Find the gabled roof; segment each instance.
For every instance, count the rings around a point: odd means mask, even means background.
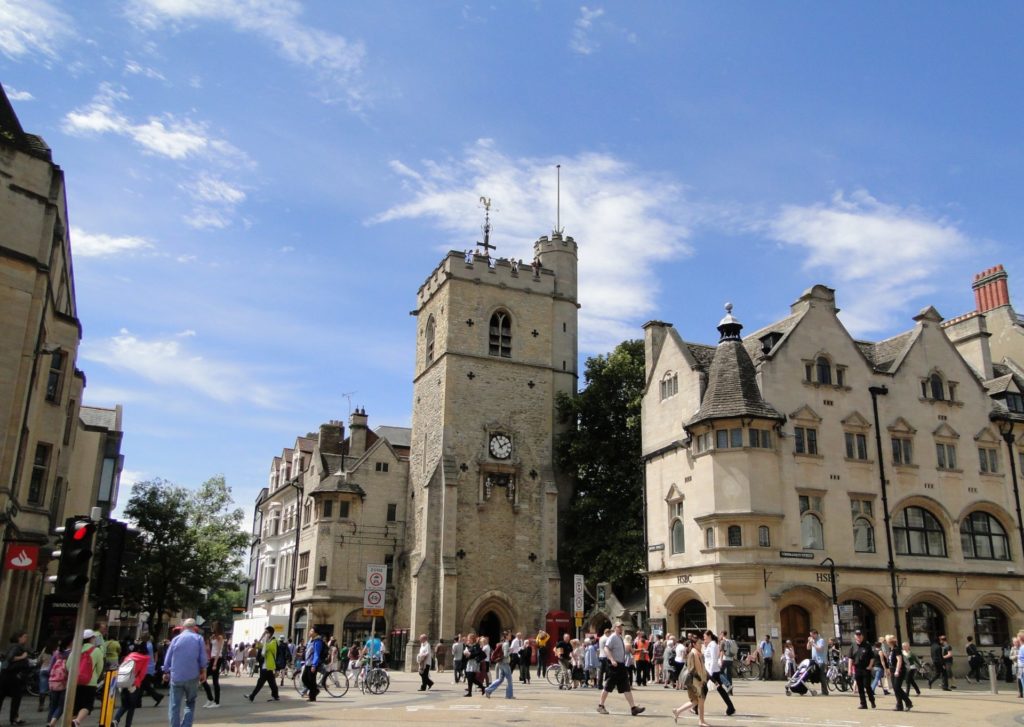
[[[918,329],[915,328],[885,340],[876,343],[860,340],[855,341],[855,343],[875,369],[881,372],[891,372],[896,369],[912,345]]]
[[[775,333],[780,335],[779,341],[774,345],[773,350],[793,331],[807,312],[802,310],[762,328],[744,337],[743,341],[748,354],[753,361],[758,361],[766,356],[762,349],[761,339],[770,334]]]
[[[359,485],[352,482],[348,482],[344,475],[333,474],[321,480],[312,490],[311,493],[339,492],[357,495],[364,498],[367,492]]]

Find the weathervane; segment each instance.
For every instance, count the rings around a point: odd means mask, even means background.
[[[496,250],[496,246],[489,243],[489,236],[491,228],[489,217],[489,213],[491,208],[491,199],[482,196],[478,199],[485,209],[485,222],[483,226],[484,240],[482,243],[478,241],[476,245],[483,248],[483,257],[489,257],[489,250]]]

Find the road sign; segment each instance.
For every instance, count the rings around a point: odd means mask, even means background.
[[[573,610],[577,619],[582,618],[584,609],[584,576],[580,574],[575,574],[574,577],[573,597],[574,601],[573,606]]]
[[[363,615],[369,617],[380,617],[384,616],[387,576],[387,565],[368,564],[367,567],[364,594]]]
[[[582,627],[583,623],[583,621],[582,617],[577,616],[579,617],[576,617],[575,622],[576,627]]]

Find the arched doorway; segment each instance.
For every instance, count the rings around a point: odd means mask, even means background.
[[[308,617],[306,609],[300,609],[296,611],[293,623],[293,632],[291,638],[294,645],[305,641],[308,625]]]
[[[1008,620],[1005,613],[995,606],[985,605],[974,611],[974,627],[976,643],[980,646],[1001,648],[1010,644]]]
[[[608,617],[602,613],[598,613],[590,620],[589,629],[589,633],[592,633],[602,635],[606,629],[610,629],[612,625]]]
[[[341,638],[343,644],[350,646],[357,642],[363,643],[370,637],[372,628],[379,636],[383,641],[388,632],[386,620],[382,617],[377,617],[375,621],[368,617],[363,616],[362,609],[356,609],[349,613],[343,622]]]
[[[678,621],[680,634],[691,632],[702,632],[707,629],[707,617],[706,606],[700,600],[692,599],[683,605],[678,614]]]
[[[781,638],[783,643],[774,645],[780,654],[786,640],[792,641],[797,663],[809,657],[810,653],[806,647],[811,621],[809,612],[801,606],[795,604],[783,608],[780,613]]]
[[[922,646],[928,646],[941,634],[945,634],[945,627],[943,614],[938,608],[925,600],[910,607],[906,613],[906,624],[909,642],[913,645]]]
[[[843,643],[849,645],[854,643],[854,633],[858,630],[862,631],[866,641],[873,643],[878,639],[875,616],[874,612],[865,604],[860,601],[851,599],[839,603],[840,624]]]
[[[496,643],[500,638],[502,630],[502,625],[500,617],[492,610],[488,610],[481,619],[477,627],[477,633],[481,636],[487,636],[492,645]]]

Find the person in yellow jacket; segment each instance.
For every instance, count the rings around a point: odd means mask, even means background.
[[[248,696],[249,701],[253,702],[264,684],[268,684],[271,692],[271,697],[269,701],[279,701],[278,687],[275,677],[275,672],[277,668],[277,656],[278,642],[274,637],[275,629],[273,625],[269,625],[265,630],[262,641],[263,661],[258,680],[253,690]]]
[[[549,653],[548,644],[551,636],[544,630],[539,630],[535,639],[537,650],[537,676],[542,677],[546,675],[547,667],[547,662]]]

